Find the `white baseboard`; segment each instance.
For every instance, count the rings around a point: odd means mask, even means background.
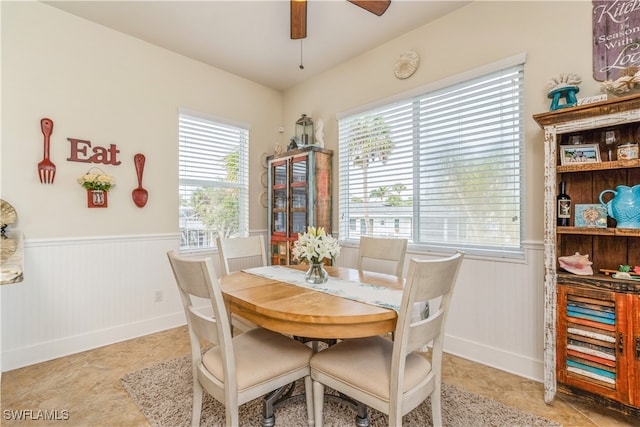
[[[543,360],[535,360],[525,356],[506,351],[502,349],[487,346],[480,343],[447,335],[445,339],[444,351],[451,354],[510,373],[539,382],[543,382],[544,375]]]
[[[19,348],[3,352],[2,357],[2,368],[4,372],[89,350],[173,328],[181,326],[186,324],[184,312],[180,311],[175,313],[134,323],[120,325],[110,328],[42,343],[27,347]]]

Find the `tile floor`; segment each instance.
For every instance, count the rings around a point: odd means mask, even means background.
[[[148,426],[146,420],[121,386],[119,380],[125,373],[156,364],[164,360],[186,354],[190,351],[186,326],[162,332],[11,371],[2,373],[0,426],[43,426],[48,425],[81,426]],[[446,355],[442,380],[458,387],[502,402],[508,405],[561,423],[565,426],[640,426],[640,420],[588,404],[575,397],[559,395],[551,405],[546,405],[543,400],[543,388],[542,384],[510,374],[451,355]],[[59,418],[69,417],[68,421],[45,422],[38,420],[11,420],[11,412],[20,410],[32,410],[34,415],[40,410],[56,410]]]

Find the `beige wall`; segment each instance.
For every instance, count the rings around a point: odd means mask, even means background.
[[[177,232],[177,145],[177,108],[182,107],[251,125],[250,174],[250,230],[266,229],[266,211],[258,202],[261,193],[259,155],[273,152],[274,143],[287,143],[287,137],[294,134],[294,123],[302,112],[325,122],[326,147],[337,151],[336,114],[417,88],[524,51],[528,57],[525,70],[526,119],[526,239],[542,240],[542,134],[530,115],[548,110],[547,85],[551,77],[563,72],[576,72],[584,78],[579,95],[598,94],[598,83],[591,78],[591,3],[587,1],[553,2],[492,2],[480,0],[360,56],[282,94],[278,92],[91,23],[39,3],[3,3],[2,82],[2,148],[1,195],[19,210],[19,227],[31,238],[160,233]],[[87,139],[100,146],[118,145],[121,166],[95,165],[116,176],[118,183],[109,195],[108,210],[87,210],[84,191],[74,180],[93,164],[66,161],[71,152],[67,137]],[[58,171],[54,185],[40,185],[35,168],[42,155],[42,135],[38,122],[43,116],[54,119],[51,154]],[[147,207],[139,210],[131,201],[130,192],[137,185],[132,158],[137,151],[147,155],[144,184],[151,194]],[[411,47],[422,57],[417,73],[407,80],[397,80],[391,71],[397,54]],[[277,132],[278,126],[285,125],[284,135]],[[338,218],[336,196],[334,217]]]
[[[81,19],[39,2],[2,2],[2,133],[1,196],[15,207],[19,216],[17,227],[23,231],[27,239],[119,235],[141,235],[153,233],[178,233],[177,160],[177,126],[178,108],[183,107],[210,115],[251,125],[250,183],[260,183],[259,154],[272,149],[281,136],[276,130],[281,121],[281,93]],[[116,177],[117,184],[109,194],[109,207],[105,209],[87,209],[85,191],[75,180],[92,166],[97,166]],[[119,150],[120,166],[72,162],[66,160],[70,155],[69,137],[90,140],[93,146],[107,147],[114,143]],[[54,185],[44,185],[39,182],[35,166],[43,157],[43,136],[39,127],[41,117],[49,117],[55,122],[51,143],[51,158],[57,169]],[[146,155],[143,185],[149,190],[149,201],[144,209],[137,208],[132,202],[131,190],[138,186],[132,156],[139,152]],[[252,185],[250,192],[251,203],[250,229],[266,227],[266,210],[259,205],[260,186]]]
[[[533,114],[548,111],[550,103],[546,95],[548,83],[552,77],[561,73],[576,72],[583,78],[579,95],[589,96],[599,93],[599,84],[592,79],[591,44],[591,1],[585,1],[509,1],[477,1],[433,22],[387,43],[286,92],[284,98],[284,119],[289,127],[285,133],[292,133],[294,120],[303,112],[315,119],[322,118],[325,123],[325,139],[327,148],[337,150],[337,131],[336,114],[420,87],[432,84],[453,75],[524,52],[528,56],[525,68],[525,103],[526,133],[525,138],[526,178],[526,240],[542,240],[543,164],[542,131],[531,118]],[[420,54],[420,65],[415,74],[407,80],[399,80],[394,77],[393,66],[396,56],[410,47]],[[337,218],[337,187],[334,202],[334,218]],[[333,175],[337,183],[337,170]]]
[[[466,258],[448,325],[447,351],[531,378],[542,379],[543,336],[542,325],[542,133],[530,115],[548,110],[547,84],[552,76],[565,72],[578,72],[584,79],[579,96],[598,94],[598,83],[591,79],[591,1],[565,2],[475,2],[443,18],[385,44],[284,93],[280,93],[73,16],[39,2],[1,2],[2,120],[0,155],[0,195],[19,211],[18,227],[25,233],[25,280],[22,284],[1,286],[2,354],[0,370],[7,370],[183,324],[184,318],[170,270],[164,259],[166,250],[177,249],[177,112],[180,107],[251,125],[250,170],[250,229],[254,232],[266,232],[266,210],[259,205],[261,167],[258,159],[262,153],[272,153],[275,142],[285,143],[301,113],[324,121],[327,148],[337,150],[336,114],[439,81],[445,78],[523,52],[528,56],[525,69],[526,127],[526,260],[513,261]],[[119,182],[109,195],[109,209],[87,209],[84,191],[75,179],[88,169],[88,164],[69,162],[68,137],[89,139],[99,146],[118,145],[122,166],[104,166]],[[35,167],[42,157],[42,136],[38,123],[43,116],[55,120],[51,154],[59,170],[54,185],[39,184]],[[131,201],[131,190],[137,185],[132,158],[139,151],[147,156],[144,184],[151,194],[148,205],[140,210]],[[416,74],[407,80],[396,80],[391,70],[398,54],[408,48],[418,50],[422,62]],[[349,249],[341,256],[340,265],[352,266],[355,250]],[[164,300],[156,303],[154,294],[164,292]],[[333,207],[337,218],[337,185]],[[284,135],[276,132],[279,125],[285,126]]]

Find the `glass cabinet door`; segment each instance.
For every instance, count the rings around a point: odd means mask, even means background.
[[[286,160],[279,162],[273,163],[274,173],[273,172],[274,180],[274,187],[284,186],[288,183],[287,164]]]
[[[292,177],[291,182],[293,186],[298,183],[305,183],[306,185],[307,179],[307,156],[300,157],[292,159]]]
[[[286,213],[284,212],[274,212],[273,225],[273,233],[276,234],[286,234],[286,228],[287,224],[286,217]]]
[[[271,198],[272,196],[272,233],[278,235],[286,236],[288,229],[288,166],[287,161],[281,161],[272,163],[272,173],[273,181]]]
[[[292,209],[302,209],[306,210],[307,206],[307,199],[308,195],[307,194],[306,185],[302,186],[298,186],[292,187]]]
[[[303,156],[292,159],[291,196],[291,228],[290,232],[292,237],[296,236],[299,233],[304,233],[308,224],[308,209],[307,205],[308,195],[308,156]]]

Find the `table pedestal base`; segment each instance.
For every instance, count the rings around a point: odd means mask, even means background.
[[[353,410],[356,412],[355,423],[357,427],[370,427],[370,420],[368,414],[368,407],[362,403],[355,400],[346,395],[339,393],[338,395],[328,394],[324,394],[324,401],[332,401],[349,406]]]
[[[306,394],[304,393],[296,395],[292,395],[296,384],[295,382],[275,390],[264,397],[263,406],[263,418],[261,422],[262,427],[275,427],[275,417],[274,413],[275,409],[284,404],[290,402],[295,402],[299,400],[306,400]]]
[[[263,417],[261,421],[261,427],[275,427],[275,417],[274,413],[277,408],[286,403],[292,403],[302,401],[306,402],[306,394],[302,393],[294,395],[293,393],[297,382],[295,382],[275,390],[264,397],[263,406]],[[356,412],[355,423],[356,427],[370,427],[370,420],[368,414],[368,407],[344,394],[338,392],[338,395],[330,394],[325,394],[324,401],[333,401],[347,406]]]

